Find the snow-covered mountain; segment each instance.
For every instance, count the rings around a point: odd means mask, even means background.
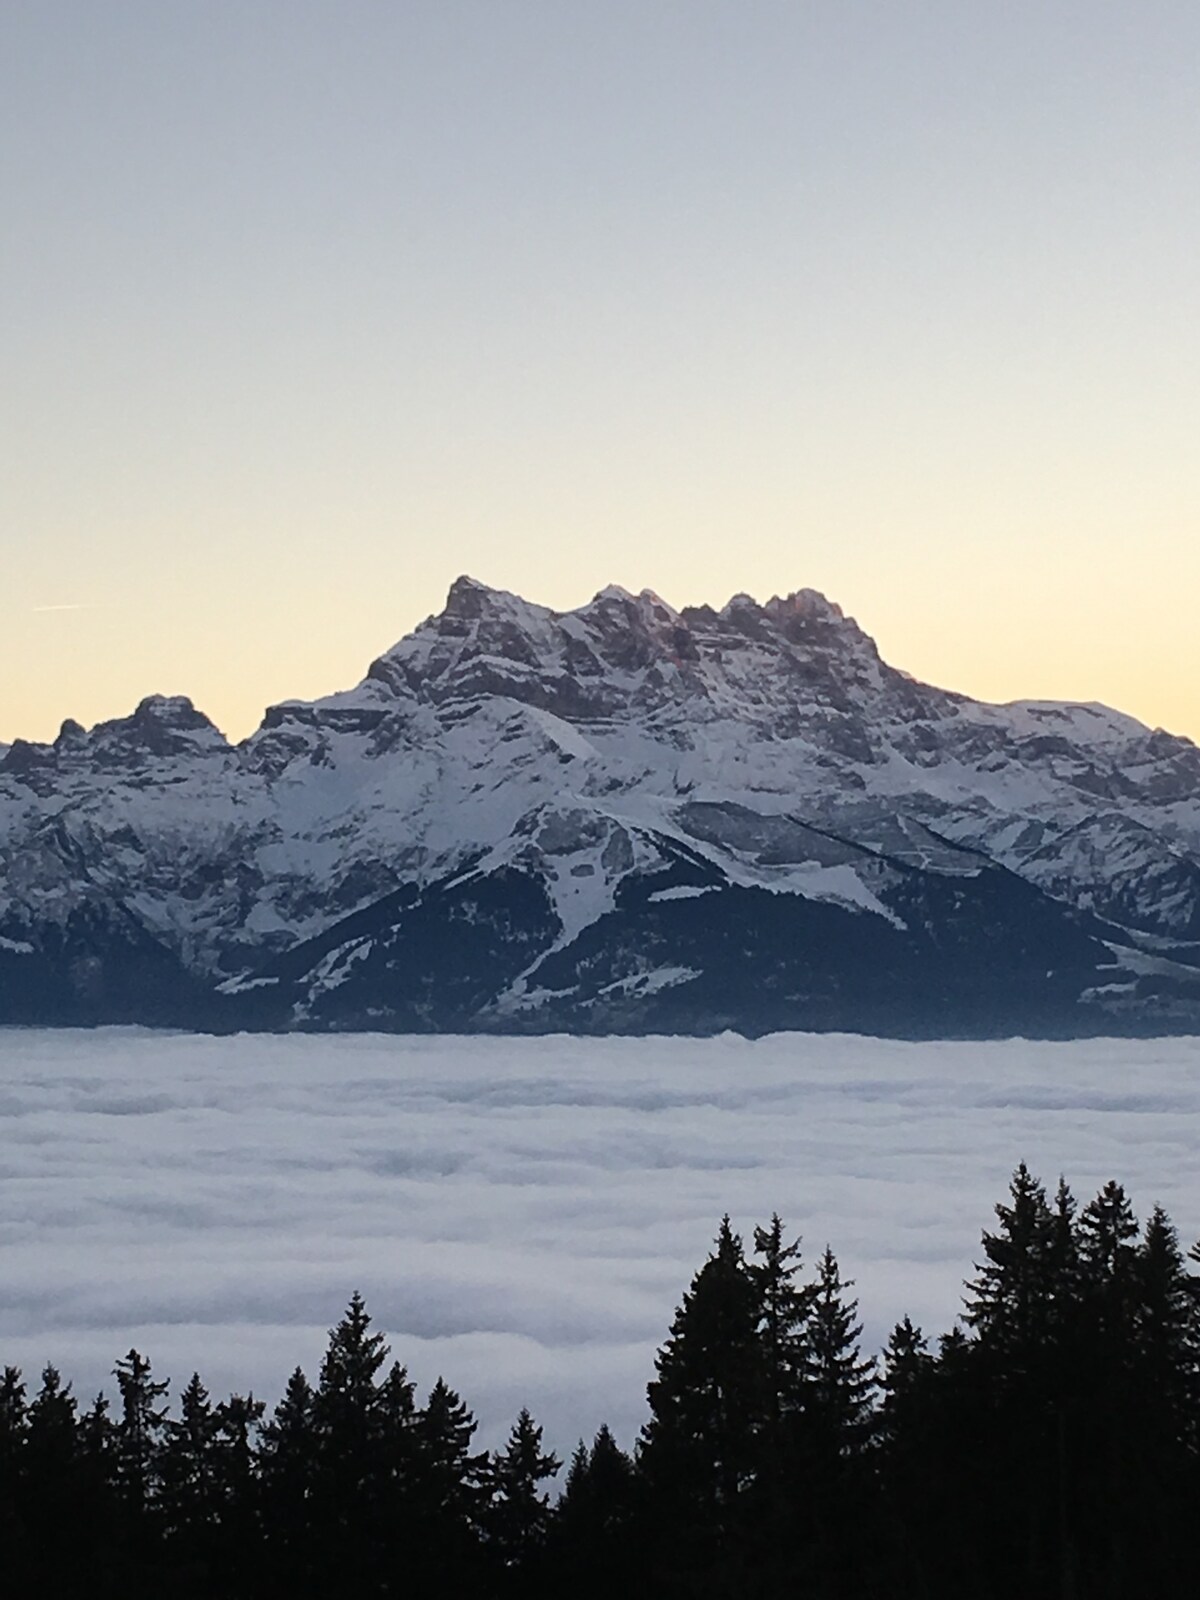
[[[1200,1027],[1200,749],[1101,706],[1028,701],[996,707],[920,683],[887,664],[858,625],[816,592],[676,611],[652,593],[605,589],[583,608],[559,614],[463,577],[452,586],[444,609],[375,661],[357,689],[269,708],[258,731],[236,748],[185,698],[148,697],[130,716],[86,729],[68,720],[52,746],[15,741],[0,758],[0,1021],[134,1020],[226,1027],[674,1031],[823,1027],[902,1033],[1165,1031]]]

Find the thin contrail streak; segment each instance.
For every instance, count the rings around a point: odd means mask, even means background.
[[[90,603],[62,603],[60,604],[43,605],[31,607],[31,611],[35,613],[42,613],[72,611],[92,608]]]

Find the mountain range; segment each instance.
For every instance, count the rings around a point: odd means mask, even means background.
[[[1200,748],[1101,705],[1030,701],[995,706],[919,682],[883,661],[872,639],[819,592],[675,610],[653,593],[607,588],[582,608],[560,613],[461,577],[439,613],[374,661],[358,687],[313,702],[273,705],[251,737],[234,746],[186,697],[148,696],[130,716],[86,728],[67,720],[53,743],[0,746],[0,1023],[149,1023],[192,1028],[633,1033],[834,1029],[904,1036],[1200,1032]]]

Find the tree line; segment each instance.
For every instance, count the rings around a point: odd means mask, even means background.
[[[1063,1181],[1052,1196],[1022,1164],[983,1244],[958,1325],[932,1342],[905,1317],[878,1359],[864,1354],[852,1290],[828,1246],[809,1273],[778,1215],[746,1244],[724,1218],[710,1253],[681,1299],[648,1387],[649,1417],[631,1453],[604,1427],[562,1467],[527,1411],[521,1411],[502,1450],[476,1450],[474,1416],[441,1378],[422,1402],[356,1293],[330,1337],[315,1384],[297,1368],[272,1412],[248,1394],[215,1402],[195,1374],[170,1409],[167,1386],[136,1349],[115,1364],[116,1394],[83,1408],[53,1365],[32,1392],[12,1366],[0,1382],[0,1565],[15,1594],[289,1600],[359,1594],[406,1597],[606,1596],[932,1600],[1151,1600],[1190,1589],[1196,1564],[1191,1518],[1200,1510],[1200,1281],[1161,1207],[1141,1227],[1121,1186],[1110,1182],[1081,1210]]]

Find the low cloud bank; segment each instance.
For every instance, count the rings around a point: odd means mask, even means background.
[[[51,1359],[73,1378],[82,1398],[113,1389],[112,1362],[135,1344],[179,1390],[195,1368],[215,1394],[251,1388],[269,1402],[297,1362],[314,1376],[327,1335],[355,1287],[423,1389],[442,1372],[477,1411],[483,1443],[500,1443],[520,1405],[527,1403],[560,1453],[606,1420],[627,1445],[641,1424],[654,1351],[725,1210],[746,1233],[777,1209],[812,1261],[828,1240],[857,1287],[868,1350],[906,1313],[935,1333],[951,1326],[984,1228],[1019,1159],[1051,1182],[1062,1170],[1082,1197],[1115,1176],[1143,1215],[1161,1201],[1189,1244],[1200,1230],[1200,1040],[904,1044],[842,1036],[781,1035],[755,1041],[166,1036],[141,1031],[53,1032],[7,1030],[0,1040],[0,1358],[34,1375]]]

